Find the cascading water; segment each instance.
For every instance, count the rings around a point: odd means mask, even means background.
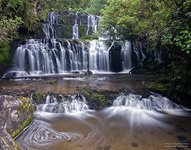
[[[124,95],[122,95],[116,98],[117,99],[113,102],[113,106],[116,107],[123,106],[129,108],[137,109],[150,110],[157,110],[174,109],[183,109],[183,107],[179,105],[174,103],[167,98],[165,97],[163,97],[157,94],[150,95],[148,98],[143,98],[141,97],[143,96],[130,94],[126,96]]]
[[[122,46],[122,52],[124,56],[123,61],[124,59],[123,64],[124,71],[125,70],[132,68],[131,55],[132,55],[131,44],[129,41],[124,41],[123,45]]]
[[[93,33],[91,32],[96,33],[97,31],[98,24],[100,17],[99,16],[91,15],[92,14],[88,15],[88,28],[86,34],[89,35],[89,33]]]
[[[48,39],[53,38],[57,38],[57,33],[55,27],[53,26],[58,24],[58,22],[59,14],[55,12],[50,12],[49,14],[48,12],[47,21],[47,22],[42,25],[42,29],[45,34],[46,38]]]
[[[115,42],[121,44],[121,50],[115,50],[115,54],[111,57],[111,53],[110,51],[114,45],[115,41],[111,42],[102,40],[95,40],[83,42],[78,40],[79,38],[79,27],[83,21],[86,25],[87,29],[86,34],[89,35],[97,32],[97,28],[100,17],[98,16],[85,14],[86,18],[82,19],[79,17],[83,15],[78,12],[71,12],[73,16],[73,30],[72,35],[73,39],[69,40],[58,38],[60,34],[58,29],[62,22],[60,17],[64,14],[57,12],[50,12],[47,17],[47,22],[42,25],[42,29],[46,36],[46,39],[28,39],[24,45],[20,45],[16,50],[14,58],[14,65],[11,71],[4,75],[5,78],[22,77],[22,76],[35,75],[60,74],[68,72],[70,73],[75,72],[83,72],[89,70],[96,72],[109,72],[113,70],[111,64],[114,65],[116,64],[111,62],[117,53],[119,63],[122,66],[117,66],[122,69],[115,69],[118,71],[126,71],[132,68],[132,57],[131,42],[127,41],[122,42],[118,41]],[[135,49],[134,51],[137,55],[139,61],[139,56],[145,57],[144,53],[140,50]],[[68,16],[71,16],[70,12]],[[88,19],[85,21],[83,20]]]
[[[79,34],[78,23],[77,18],[78,20],[78,12],[76,12],[75,21],[75,23],[73,27],[73,39],[79,39]]]
[[[88,65],[87,58],[87,51],[85,48],[85,44],[81,42],[76,42],[69,40],[67,40],[59,41],[55,39],[45,40],[39,40],[29,39],[31,40],[27,40],[26,44],[21,46],[17,48],[15,56],[15,65],[14,70],[17,71],[25,71],[32,75],[37,74],[48,74],[61,73],[69,71],[80,71],[87,70],[87,63]]]
[[[48,95],[46,98],[46,102],[45,104],[41,104],[37,106],[37,112],[42,112],[59,113],[71,113],[80,112],[84,111],[89,110],[85,97],[84,97],[80,95],[76,95],[70,96],[69,100],[67,99],[62,98],[62,99],[58,101],[56,97]]]
[[[155,149],[156,145],[159,150],[164,150],[164,143],[167,139],[167,147],[168,145],[168,140],[171,139],[175,142],[180,142],[180,138],[184,140],[185,143],[189,143],[190,132],[190,115],[180,114],[178,110],[183,110],[184,108],[159,95],[152,93],[152,95],[147,98],[143,98],[139,95],[135,95],[131,94],[127,95],[121,95],[114,100],[113,106],[102,109],[92,111],[88,109],[88,107],[84,97],[80,95],[76,95],[68,97],[58,96],[46,96],[46,104],[37,105],[37,110],[34,115],[34,120],[26,131],[18,137],[17,140],[21,149],[51,149],[58,150],[63,147],[67,149],[92,150],[100,149],[100,145],[107,145],[102,149],[118,149],[122,150],[129,149],[135,149],[136,146],[132,146],[132,144],[136,139],[136,143],[144,149],[148,149],[148,144],[150,149]],[[171,114],[161,110],[169,110],[167,109],[175,110],[178,114]]]
[[[102,41],[92,40],[94,41],[90,41],[89,54],[89,69],[92,70],[96,71],[99,70],[104,71],[108,71],[110,70],[109,65],[109,50],[103,41]]]

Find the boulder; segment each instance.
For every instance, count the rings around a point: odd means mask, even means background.
[[[32,103],[29,98],[22,97],[18,97],[3,95],[1,95],[0,98],[0,142],[0,149],[18,149],[18,147],[14,140],[23,130],[26,126],[28,126],[31,121],[32,121],[33,113],[35,109],[35,107]]]

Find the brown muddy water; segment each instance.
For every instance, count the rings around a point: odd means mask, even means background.
[[[69,94],[79,92],[78,87],[87,87],[98,90],[117,91],[124,88],[129,93],[134,93],[131,95],[121,95],[114,101],[113,106],[97,110],[89,110],[86,104],[86,101],[82,101],[75,98],[69,102],[64,101],[60,105],[55,101],[51,103],[48,97],[45,104],[37,105],[37,110],[34,114],[33,122],[30,125],[17,139],[18,144],[22,150],[187,150],[191,149],[191,115],[190,110],[175,104],[165,98],[151,93],[151,97],[143,98],[135,94],[141,95],[145,93],[145,85],[146,79],[144,76],[112,75],[105,76],[81,77],[76,78],[76,77],[43,78],[40,80],[28,80],[0,81],[0,93],[17,94],[19,92],[24,95],[31,93],[33,91]],[[55,113],[55,109],[64,110],[62,113]],[[53,84],[52,80],[56,80]]]

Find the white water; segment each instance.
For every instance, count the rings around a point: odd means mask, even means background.
[[[147,98],[143,98],[142,96],[138,95],[128,94],[130,95],[122,95],[116,98],[117,99],[113,102],[113,106],[115,107],[119,107],[122,106],[134,109],[152,110],[158,110],[175,109],[182,109],[185,108],[181,106],[175,103],[174,103],[167,98],[165,97],[160,96],[162,95],[156,94],[151,95]]]
[[[81,21],[79,17],[80,13],[76,12],[75,17],[72,36],[74,40],[57,39],[59,34],[56,28],[60,22],[60,14],[57,12],[50,12],[47,17],[47,21],[42,27],[43,31],[46,35],[46,39],[30,39],[26,40],[26,44],[19,46],[16,50],[14,58],[14,64],[10,72],[4,75],[5,78],[21,77],[25,77],[29,75],[42,75],[61,74],[77,72],[84,72],[90,70],[94,73],[111,73],[111,62],[112,60],[110,50],[115,42],[114,40],[110,45],[107,41],[99,40],[94,40],[87,42],[83,42],[79,41],[79,27]],[[121,72],[128,73],[133,66],[132,61],[132,52],[134,51],[136,54],[138,59],[138,63],[141,61],[139,57],[145,58],[144,54],[141,47],[132,51],[130,41],[118,42],[121,43],[121,59],[118,61],[122,61],[122,68]],[[86,34],[96,33],[100,17],[93,15],[89,14],[87,17],[87,30]]]
[[[59,14],[56,12],[50,12],[49,14],[48,12],[47,21],[47,22],[42,25],[42,29],[45,34],[46,38],[48,39],[53,38],[57,38],[57,35],[56,30],[54,26],[56,24],[57,26],[58,22]]]
[[[87,103],[84,97],[80,95],[74,95],[69,97],[69,100],[64,98],[63,98],[58,102],[57,98],[53,96],[48,95],[46,98],[46,103],[37,106],[37,111],[40,112],[58,113],[73,113],[80,112],[84,111],[89,110]]]
[[[98,16],[93,15],[89,14],[88,17],[88,28],[86,34],[89,35],[91,33],[97,33],[97,30],[98,24],[100,17]]]
[[[100,145],[107,145],[102,149],[118,149],[122,150],[129,149],[133,149],[137,148],[131,145],[134,141],[142,149],[156,149],[156,147],[160,150],[164,150],[164,144],[172,141],[174,143],[180,142],[179,137],[183,137],[187,143],[190,134],[190,113],[187,117],[182,114],[182,116],[175,116],[179,114],[179,110],[184,111],[183,107],[178,105],[163,97],[154,93],[146,99],[139,95],[135,95],[131,94],[127,95],[120,95],[114,102],[112,107],[110,107],[95,111],[90,111],[85,107],[84,111],[79,103],[79,102],[85,102],[83,97],[78,95],[71,97],[71,99],[66,107],[61,107],[62,103],[55,109],[59,110],[61,109],[72,110],[60,113],[55,113],[52,108],[58,103],[54,98],[54,96],[47,96],[46,102],[46,106],[35,113],[33,122],[29,127],[17,140],[22,149],[43,149],[58,150],[63,148],[85,150],[100,149]],[[177,114],[169,114],[164,111],[169,109],[178,112]],[[41,104],[36,108],[42,108]],[[86,102],[82,104],[86,107]],[[158,110],[163,110],[163,112]]]
[[[60,74],[77,71],[82,72],[88,70],[89,65],[89,69],[95,73],[102,73],[100,72],[110,73],[110,65],[111,61],[110,54],[110,50],[114,43],[114,42],[109,46],[103,41],[93,40],[88,43],[84,43],[79,41],[67,40],[62,40],[64,41],[53,39],[46,40],[42,40],[28,39],[25,45],[22,45],[17,48],[14,58],[14,65],[12,69],[8,74],[15,73],[15,77],[20,77],[28,75],[41,75],[56,74]],[[122,51],[123,55],[123,70],[121,71],[126,71],[132,67],[131,58],[131,49],[130,44],[127,40],[123,45]]]
[[[76,12],[75,25],[74,23],[73,30],[73,39],[79,39],[79,34],[78,23],[77,18],[78,20],[78,12]]]
[[[124,59],[123,64],[124,71],[125,70],[132,68],[132,62],[131,61],[132,57],[131,59],[132,54],[131,43],[128,41],[124,41],[123,45],[122,46],[122,52],[124,55],[123,61]]]
[[[154,93],[147,98],[144,98],[140,95],[128,94],[130,95],[121,95],[116,98],[113,103],[113,106],[105,109],[104,108],[103,113],[107,119],[110,119],[116,117],[121,118],[125,121],[127,121],[132,131],[135,126],[152,125],[157,126],[164,128],[171,128],[171,126],[161,121],[163,119],[168,115],[183,116],[189,116],[190,114],[189,112],[190,110],[182,106],[175,103],[174,103],[165,97],[162,97],[161,95]]]
[[[110,70],[109,61],[109,50],[108,48],[103,41],[102,41],[92,40],[94,41],[90,41],[89,54],[89,69],[95,71],[95,70],[106,71],[106,72]]]

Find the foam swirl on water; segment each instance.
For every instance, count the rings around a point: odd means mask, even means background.
[[[19,140],[18,142],[23,145],[21,146],[24,147],[27,149],[31,149],[31,147],[35,147],[35,149],[42,148],[44,148],[55,143],[62,141],[73,141],[78,140],[82,138],[82,135],[78,133],[68,132],[60,132],[53,130],[49,124],[45,122],[41,121],[34,121],[31,125],[27,131],[29,132],[25,132]]]

